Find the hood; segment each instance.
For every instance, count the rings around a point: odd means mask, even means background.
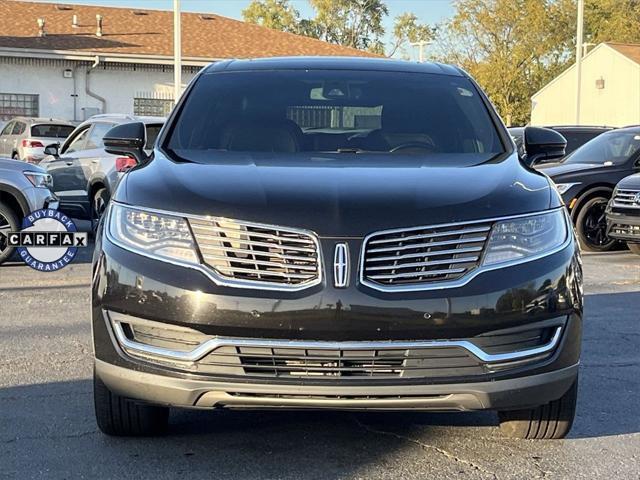
[[[33,164],[27,163],[23,161],[0,157],[0,170],[21,171],[34,171],[38,172],[47,173],[43,168]]]
[[[300,154],[285,159],[271,154],[249,155],[223,155],[214,164],[194,163],[175,163],[156,151],[155,160],[130,172],[116,194],[116,200],[134,205],[184,213],[219,216],[262,223],[309,229],[324,237],[362,236],[383,229],[466,221],[540,211],[549,208],[551,195],[549,183],[544,175],[524,168],[515,155],[502,155],[496,158],[481,154],[414,156],[351,154],[324,155]]]
[[[623,178],[618,184],[617,187],[623,189],[630,189],[634,190],[639,189],[640,191],[640,173]]]
[[[613,166],[606,166],[601,163],[548,163],[544,164],[538,165],[534,167],[552,178],[559,175],[581,172],[585,172],[607,168],[611,168]]]

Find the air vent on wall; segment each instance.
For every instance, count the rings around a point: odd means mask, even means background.
[[[56,9],[62,11],[69,11],[73,10],[73,7],[69,5],[56,5]]]
[[[212,15],[208,15],[204,14],[202,15],[200,15],[200,19],[205,20],[215,20],[216,18],[216,17]]]
[[[133,11],[133,14],[137,16],[147,16],[149,13],[145,11],[141,11],[137,10],[138,11]]]

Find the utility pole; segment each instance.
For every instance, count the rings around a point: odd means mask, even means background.
[[[181,41],[181,15],[180,0],[174,0],[174,56],[174,104],[176,104],[181,94],[182,88],[182,76]]]
[[[423,63],[425,60],[424,50],[426,46],[430,45],[432,42],[430,41],[422,40],[420,41],[411,43],[411,46],[416,47],[418,47],[419,51],[419,63]]]
[[[575,120],[576,125],[580,125],[580,118],[581,88],[583,41],[584,13],[584,0],[578,0],[577,7],[576,57],[576,122]]]

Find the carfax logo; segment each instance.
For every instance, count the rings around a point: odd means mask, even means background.
[[[76,256],[78,247],[86,247],[88,235],[83,232],[78,232],[75,224],[70,218],[57,210],[49,209],[42,209],[33,212],[23,219],[22,226],[22,231],[9,233],[7,245],[16,247],[19,254],[25,263],[36,270],[45,272],[56,271],[68,265]]]

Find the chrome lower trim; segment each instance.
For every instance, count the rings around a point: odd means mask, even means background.
[[[280,349],[316,349],[339,350],[388,350],[457,347],[465,349],[484,363],[495,363],[508,362],[550,353],[556,348],[559,343],[562,332],[562,326],[556,326],[552,337],[546,344],[533,348],[505,353],[491,354],[486,352],[468,340],[427,340],[405,341],[349,341],[343,342],[240,338],[213,337],[205,341],[190,351],[177,351],[149,345],[134,341],[127,337],[122,327],[122,323],[131,323],[132,319],[125,315],[110,312],[105,314],[110,322],[118,342],[125,351],[183,362],[196,362],[221,347],[258,347]]]
[[[571,220],[567,211],[563,206],[554,209],[526,214],[477,220],[435,225],[429,225],[421,227],[401,228],[374,232],[366,236],[363,241],[360,255],[359,270],[359,283],[373,289],[384,292],[405,292],[437,290],[462,287],[482,273],[522,264],[543,258],[563,250],[573,242],[574,237]],[[371,237],[421,228],[444,228],[459,225],[472,225],[482,223],[503,221],[547,214],[560,210],[563,211],[565,217],[566,237],[564,242],[556,248],[533,256],[486,266],[482,264],[459,279],[434,283],[389,286],[377,284],[366,279],[364,275],[366,256],[366,245]],[[487,244],[490,238],[490,234],[487,238]]]

